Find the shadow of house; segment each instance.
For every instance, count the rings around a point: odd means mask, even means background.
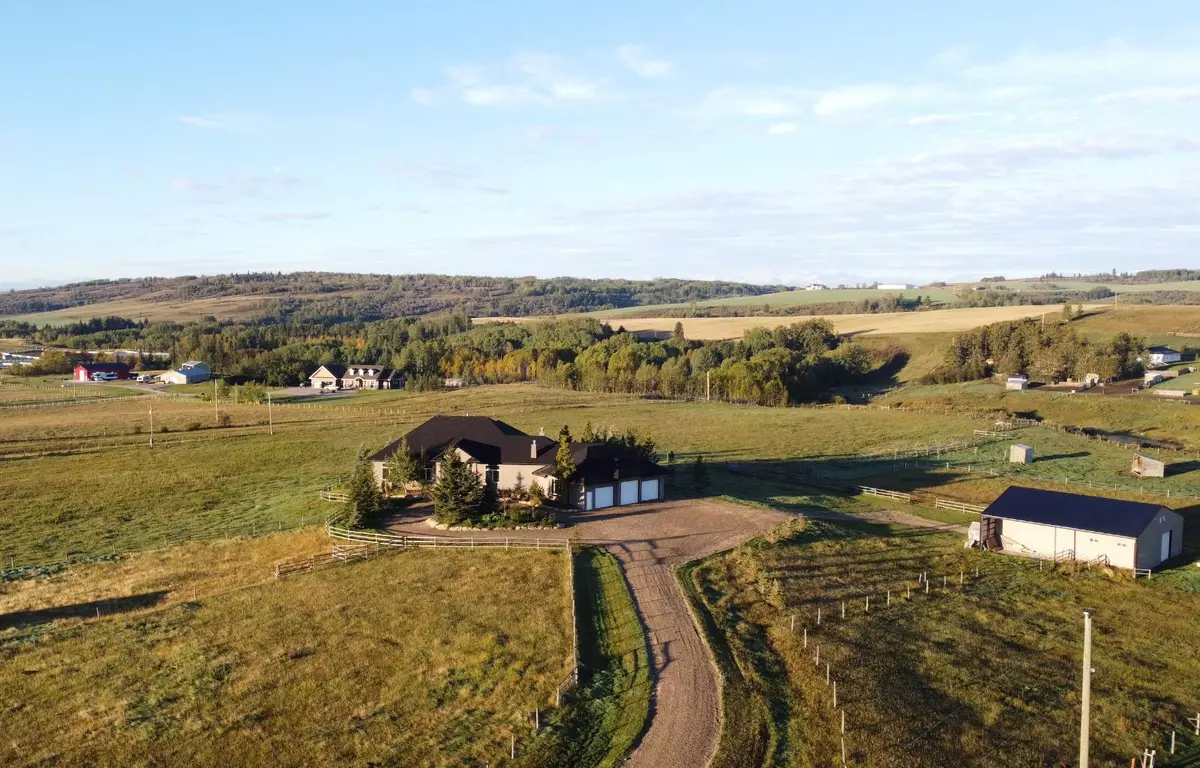
[[[95,618],[154,607],[164,601],[170,593],[165,590],[123,597],[106,599],[36,610],[14,612],[0,615],[0,631],[9,629],[33,626],[63,619],[76,618]]]

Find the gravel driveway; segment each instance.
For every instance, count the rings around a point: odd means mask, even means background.
[[[621,562],[651,646],[655,685],[649,728],[625,765],[635,768],[700,768],[710,763],[719,738],[721,711],[719,677],[712,657],[691,618],[686,600],[672,572],[680,564],[733,547],[790,519],[786,513],[703,500],[686,500],[577,513],[564,520],[574,527],[553,533],[557,538],[572,535],[577,529],[583,541],[605,545]],[[428,509],[391,521],[390,531],[424,535],[437,533],[423,522]],[[510,538],[546,536],[537,532],[499,532],[490,535]]]

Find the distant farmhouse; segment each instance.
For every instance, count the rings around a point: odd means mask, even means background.
[[[915,284],[877,284],[877,290],[911,290],[916,288]]]
[[[1179,514],[1161,505],[1013,486],[1009,488],[981,513],[977,539],[987,548],[1046,559],[1096,561],[1124,569],[1152,569],[1182,553],[1184,522]]]
[[[129,378],[129,366],[122,363],[84,363],[76,366],[74,370],[74,381],[85,381],[124,380]]]
[[[1146,349],[1146,365],[1149,367],[1156,367],[1168,365],[1173,363],[1180,362],[1182,358],[1182,353],[1167,346],[1159,346],[1151,346]]]
[[[819,291],[828,290],[828,286],[818,283],[811,283],[804,288],[804,290],[811,291]]]
[[[211,377],[210,366],[206,363],[194,360],[185,362],[177,369],[166,372],[159,377],[162,382],[170,384],[190,384],[208,381]]]
[[[309,377],[312,388],[320,390],[360,389],[374,390],[385,389],[398,389],[404,387],[404,377],[400,372],[385,366],[374,364],[356,364],[345,366],[331,364],[322,366]]]
[[[498,489],[514,487],[519,473],[525,486],[537,484],[551,497],[569,506],[591,510],[663,500],[665,469],[626,447],[604,442],[593,443],[573,442],[570,446],[577,472],[564,485],[552,476],[558,447],[557,441],[543,435],[531,436],[501,421],[485,417],[440,415],[431,418],[404,436],[412,456],[423,462],[426,481],[436,481],[439,460],[449,451],[455,451],[488,484]],[[377,482],[385,485],[385,465],[401,446],[401,440],[396,440],[371,457]]]

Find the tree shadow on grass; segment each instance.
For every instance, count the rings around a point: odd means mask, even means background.
[[[0,615],[0,631],[15,628],[26,627],[69,618],[95,618],[153,607],[164,601],[169,594],[165,589],[126,597],[112,598],[30,611],[19,611]]]

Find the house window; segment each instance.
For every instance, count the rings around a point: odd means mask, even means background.
[[[436,478],[436,466],[432,463],[425,463],[420,467],[419,474],[423,481],[427,483],[435,482]]]
[[[498,466],[494,465],[487,465],[485,472],[485,479],[488,484],[498,485],[500,478],[500,471]]]

